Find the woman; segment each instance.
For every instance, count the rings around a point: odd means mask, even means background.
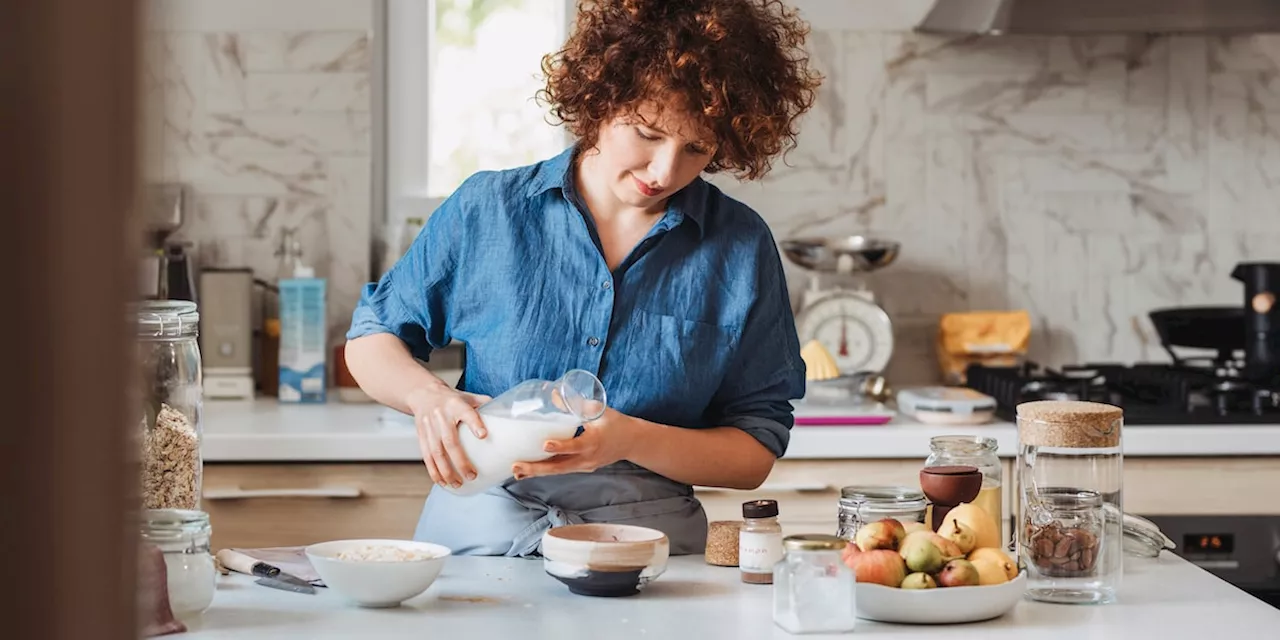
[[[474,407],[528,378],[555,379],[574,367],[594,372],[606,387],[610,409],[573,439],[546,442],[550,460],[516,464],[504,486],[467,498],[435,490],[426,501],[415,537],[447,545],[459,554],[524,556],[537,553],[540,536],[549,527],[578,522],[626,522],[666,531],[675,554],[701,553],[705,544],[706,517],[690,486],[758,487],[786,448],[793,419],[790,401],[804,395],[804,369],[778,250],[761,216],[698,177],[704,172],[731,171],[748,180],[763,176],[782,147],[795,144],[795,119],[811,106],[818,81],[801,49],[806,27],[775,0],[603,0],[580,8],[575,31],[561,51],[543,61],[548,80],[542,95],[580,141],[561,155],[530,166],[472,175],[432,216],[408,253],[377,283],[366,286],[347,337],[346,362],[362,388],[378,401],[415,417],[424,461],[435,483],[457,485],[475,473],[458,445],[459,424],[483,438],[484,427]],[[468,366],[456,391],[415,362],[455,339],[466,342]]]

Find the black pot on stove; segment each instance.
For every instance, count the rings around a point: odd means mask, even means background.
[[[1280,378],[1280,263],[1246,262],[1237,265],[1230,276],[1244,284],[1246,341],[1245,348],[1246,361],[1244,375],[1251,380],[1265,381]]]

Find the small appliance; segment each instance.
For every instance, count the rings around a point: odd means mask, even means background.
[[[893,328],[888,314],[877,303],[874,295],[859,278],[854,287],[837,286],[823,287],[823,274],[846,276],[869,273],[887,266],[896,260],[900,249],[899,242],[856,235],[843,237],[816,237],[787,239],[781,242],[784,254],[791,262],[814,273],[809,286],[803,293],[797,317],[797,328],[801,345],[816,339],[832,354],[841,373],[845,375],[860,373],[881,373],[890,361],[894,346]]]
[[[140,272],[139,294],[143,299],[160,300],[185,300],[199,303],[197,297],[195,252],[192,243],[180,241],[173,237],[183,224],[188,195],[186,186],[176,183],[149,184],[144,190],[145,200],[142,207],[143,225],[146,236],[146,245]]]
[[[1249,380],[1261,382],[1275,381],[1280,378],[1280,263],[1246,262],[1237,265],[1231,275],[1244,285],[1244,345],[1245,359],[1243,375]]]
[[[200,290],[203,301],[201,317],[200,338],[204,369],[204,395],[209,398],[224,399],[252,399],[254,395],[253,367],[254,363],[254,314],[255,280],[251,268],[209,268],[200,274]]]

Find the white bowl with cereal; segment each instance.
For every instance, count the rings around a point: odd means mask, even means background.
[[[305,548],[306,556],[326,585],[336,593],[362,607],[393,607],[426,591],[437,578],[451,552],[447,547],[425,542],[385,539],[358,539],[333,541],[314,544]]]

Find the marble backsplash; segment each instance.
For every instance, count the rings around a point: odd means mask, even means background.
[[[890,379],[911,382],[937,379],[934,348],[938,315],[949,311],[1024,308],[1035,318],[1030,357],[1041,362],[1168,360],[1145,314],[1164,305],[1243,304],[1242,288],[1228,275],[1238,260],[1280,259],[1280,127],[1280,37],[1044,37],[944,38],[897,32],[819,31],[812,36],[812,53],[829,77],[818,104],[803,124],[801,145],[760,185],[741,185],[719,178],[716,182],[763,213],[778,236],[864,233],[902,241],[899,261],[866,279],[895,321],[897,345]],[[806,273],[789,265],[793,292],[809,281]]]
[[[797,235],[867,233],[903,242],[900,260],[868,281],[895,321],[898,349],[889,373],[895,383],[935,380],[933,345],[938,315],[957,310],[1027,308],[1036,320],[1031,356],[1040,362],[1164,359],[1145,313],[1160,306],[1241,302],[1240,287],[1227,275],[1238,260],[1280,258],[1280,221],[1275,184],[1280,180],[1280,37],[930,37],[876,23],[871,27],[816,20],[810,51],[828,77],[814,110],[803,122],[800,146],[760,184],[741,185],[721,176],[713,181],[762,212],[780,239]],[[370,277],[371,211],[371,2],[367,0],[277,0],[269,10],[252,1],[159,0],[174,11],[154,24],[147,43],[147,175],[190,183],[196,199],[183,235],[199,242],[204,264],[250,267],[271,278],[281,228],[296,228],[311,261],[332,282],[330,321],[335,335],[344,330],[360,286]],[[794,294],[807,285],[807,274],[788,265]]]
[[[282,0],[264,4],[253,0],[159,0],[152,2],[144,58],[146,177],[188,184],[192,198],[180,236],[196,244],[198,262],[207,267],[251,267],[259,277],[274,281],[283,229],[292,229],[303,248],[305,261],[329,281],[329,333],[336,338],[345,332],[361,286],[369,279],[372,219],[372,77],[373,6],[371,0]]]

